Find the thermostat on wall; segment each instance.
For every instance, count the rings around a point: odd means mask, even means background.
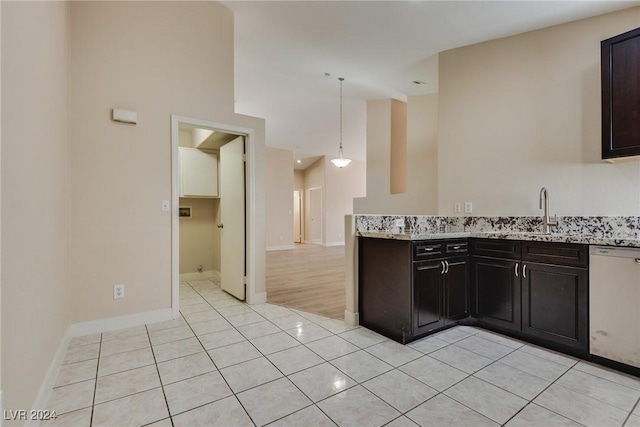
[[[133,124],[137,124],[137,113],[136,111],[120,109],[115,107],[112,111],[112,120],[118,122]]]
[[[190,206],[180,206],[179,209],[179,218],[182,219],[191,219],[192,217],[192,207]]]

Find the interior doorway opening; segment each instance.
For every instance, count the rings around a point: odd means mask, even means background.
[[[251,143],[254,130],[197,119],[178,116],[172,116],[172,306],[174,318],[179,317],[179,285],[181,278],[204,276],[208,273],[218,277],[221,289],[237,298],[251,303],[255,301],[255,274],[250,261],[255,259],[254,202],[250,160],[253,156]],[[181,241],[190,238],[190,242]]]

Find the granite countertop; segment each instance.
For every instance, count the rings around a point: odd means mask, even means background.
[[[635,247],[640,247],[640,238],[634,237],[610,237],[606,238],[587,235],[575,235],[551,233],[552,234],[546,234],[531,232],[507,232],[503,231],[481,232],[461,232],[439,233],[420,234],[404,233],[397,233],[374,231],[361,231],[356,233],[356,236],[364,237],[415,241],[420,240],[425,240],[448,239],[473,237],[478,238],[506,239],[513,240],[538,241],[568,243],[573,243],[608,246]]]

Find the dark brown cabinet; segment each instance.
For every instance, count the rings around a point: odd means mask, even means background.
[[[588,310],[587,291],[587,268],[581,268],[532,263],[525,263],[522,279],[522,332],[527,335],[539,338],[560,345],[587,350],[588,330],[587,314]]]
[[[359,308],[360,324],[399,342],[406,343],[432,332],[443,328],[469,316],[469,305],[468,282],[469,270],[467,240],[435,241],[420,241],[416,242],[386,239],[359,238]]]
[[[585,353],[588,349],[588,253],[586,245],[545,242],[528,242],[479,239],[474,241],[473,273],[474,315],[482,325],[516,333],[519,337],[565,350],[573,350],[577,353]],[[501,258],[486,255],[498,254]]]
[[[639,28],[601,42],[602,113],[602,159],[608,159],[640,155],[640,28]]]
[[[475,257],[473,263],[474,268],[475,300],[475,317],[484,323],[502,328],[519,331],[521,327],[521,313],[520,306],[521,292],[520,279],[515,274],[519,263],[513,260],[482,257]]]

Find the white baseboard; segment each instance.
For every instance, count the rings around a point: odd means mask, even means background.
[[[51,393],[64,359],[69,342],[71,338],[70,332],[71,326],[64,335],[57,349],[53,359],[50,364],[35,400],[32,409],[35,410],[53,410],[56,408],[48,408],[47,406]],[[40,420],[27,420],[24,426],[36,426],[40,425]]]
[[[343,241],[341,242],[328,242],[324,245],[327,246],[344,246],[345,244],[345,242]]]
[[[32,409],[37,410],[52,409],[47,407],[51,393],[64,359],[69,342],[72,337],[104,332],[152,323],[170,320],[172,319],[172,308],[163,309],[123,316],[78,323],[72,324],[62,338],[40,388]],[[36,426],[40,425],[39,420],[27,420],[25,426]],[[2,393],[0,390],[0,411],[2,408]],[[0,423],[4,417],[0,417]]]
[[[121,329],[136,326],[164,321],[173,319],[171,307],[158,310],[117,317],[102,319],[79,323],[72,324],[70,328],[69,336],[72,337]]]
[[[184,273],[179,275],[179,280],[184,281],[197,280],[202,279],[202,280],[211,278],[215,277],[219,277],[220,273],[214,270],[208,270],[210,271],[196,272]]]
[[[271,251],[290,250],[295,249],[295,246],[293,245],[282,245],[280,246],[270,246],[266,248],[266,251]]]
[[[359,325],[359,313],[355,313],[345,310],[344,319],[345,323],[349,324],[347,325],[355,326]]]

